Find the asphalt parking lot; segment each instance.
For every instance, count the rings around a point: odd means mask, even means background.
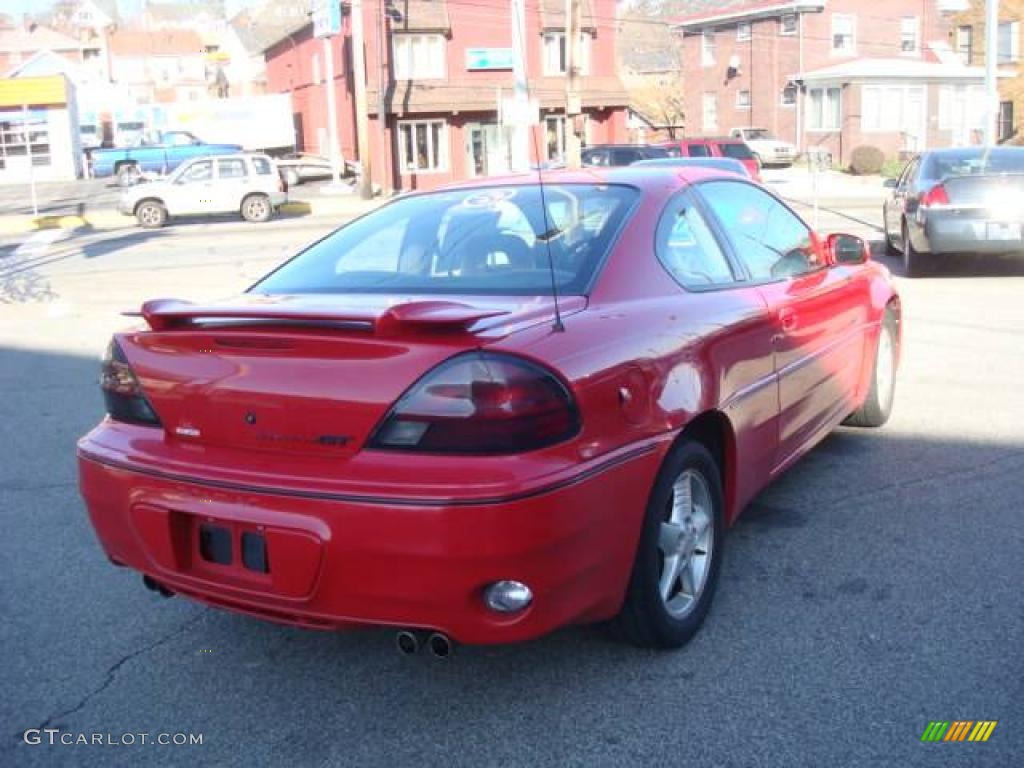
[[[127,323],[118,313],[156,295],[202,299],[234,293],[336,221],[300,219],[258,227],[232,222],[178,225],[159,232],[47,233],[0,241],[0,405],[3,428],[0,504],[5,532],[0,581],[0,645],[7,661],[0,670],[0,765],[176,765],[755,766],[1016,766],[1024,753],[1024,509],[1024,262],[958,260],[942,277],[900,282],[905,311],[905,350],[893,420],[882,430],[840,429],[754,502],[731,532],[716,604],[697,639],[677,653],[654,653],[616,644],[598,628],[574,628],[523,646],[462,649],[448,662],[398,656],[391,632],[320,633],[276,626],[147,592],[136,575],[109,566],[94,538],[77,494],[73,444],[101,416],[97,360],[112,330]],[[31,745],[23,739],[27,728],[75,734],[202,734],[202,745]],[[931,720],[998,720],[985,744],[921,743],[922,732]],[[877,204],[859,201],[827,205],[822,226],[877,236]]]

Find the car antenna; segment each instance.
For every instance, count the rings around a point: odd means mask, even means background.
[[[557,332],[564,332],[565,328],[561,318],[558,297],[557,284],[553,261],[553,256],[551,246],[551,240],[560,234],[561,230],[552,226],[548,216],[543,176],[535,130],[531,127],[531,132],[535,155],[538,161],[538,183],[544,226],[544,232],[537,238],[545,243],[555,317],[552,329]]]

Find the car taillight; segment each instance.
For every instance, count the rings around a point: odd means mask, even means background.
[[[152,426],[160,426],[160,421],[141,389],[139,382],[116,340],[111,340],[102,363],[100,382],[108,415],[113,419],[124,422]]]
[[[944,205],[949,204],[949,200],[947,192],[943,184],[940,183],[929,190],[922,196],[920,203],[921,207],[929,207],[935,205]]]
[[[458,356],[440,365],[418,381],[399,399],[367,443],[372,448],[444,453],[481,454],[514,453],[537,449],[566,440],[578,432],[580,425],[578,412],[570,391],[554,374],[531,362],[510,356],[484,352],[475,352]]]

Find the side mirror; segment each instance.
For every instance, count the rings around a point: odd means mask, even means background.
[[[883,181],[883,187],[889,189],[893,189],[897,188],[899,183],[898,179],[892,178],[888,178]]]
[[[832,265],[849,264],[862,264],[868,261],[870,257],[870,249],[867,243],[861,238],[847,234],[838,233],[827,236],[826,246],[829,260]]]

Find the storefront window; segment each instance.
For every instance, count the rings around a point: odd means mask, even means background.
[[[30,156],[32,166],[49,166],[51,162],[49,132],[46,110],[38,110],[0,109],[0,170],[5,170],[16,164],[28,164]]]

